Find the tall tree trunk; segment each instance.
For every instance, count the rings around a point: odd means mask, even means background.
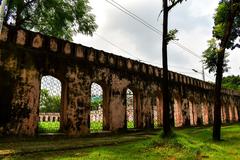
[[[0,34],[2,30],[2,26],[4,21],[4,16],[5,8],[7,1],[8,0],[2,0],[0,8]]]
[[[213,135],[213,140],[219,141],[220,139],[221,141],[221,87],[223,71],[223,65],[225,50],[227,46],[228,41],[231,34],[232,29],[235,15],[236,15],[236,9],[233,9],[232,5],[233,7],[234,0],[231,0],[230,2],[230,6],[227,20],[225,29],[224,36],[221,40],[219,53],[218,54],[217,69],[215,85],[215,93],[214,112],[214,116]]]
[[[10,9],[12,4],[12,0],[9,0],[8,5],[7,3],[8,7],[7,12],[4,18],[4,24],[7,24],[7,22],[9,19],[10,13]]]
[[[171,133],[170,113],[169,98],[168,79],[168,68],[167,51],[167,47],[168,43],[167,39],[168,33],[168,0],[163,0],[163,30],[162,49],[162,55],[163,73],[163,81],[162,85],[163,97],[163,126],[164,134],[165,136],[169,136]]]
[[[21,14],[24,8],[24,3],[25,5],[24,0],[19,0],[18,4],[17,5],[16,18],[15,27],[18,28],[20,27],[23,22],[21,22],[22,20]]]

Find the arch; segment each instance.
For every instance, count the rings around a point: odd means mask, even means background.
[[[38,126],[41,127],[55,126],[57,127],[54,127],[54,130],[50,130],[47,128],[38,128],[38,132],[45,131],[52,133],[58,132],[62,132],[61,127],[59,127],[63,125],[62,122],[64,121],[60,120],[59,122],[56,122],[53,116],[53,113],[59,113],[61,118],[61,116],[63,111],[62,92],[62,84],[60,80],[50,75],[46,75],[41,78],[41,89],[40,96],[39,113],[43,113],[48,114],[44,116],[43,119],[45,125],[42,125],[41,126],[40,121]]]
[[[222,123],[226,123],[226,104],[224,103],[222,103],[221,108],[221,121]]]
[[[173,104],[174,124],[175,127],[181,127],[183,125],[183,121],[182,108],[181,100],[180,95],[179,95],[175,93],[174,95],[173,93]]]
[[[206,99],[204,98],[202,103],[201,103],[202,117],[203,125],[208,125],[209,123],[209,109],[208,111],[209,106],[206,104],[208,104]]]
[[[162,126],[163,122],[163,100],[162,93],[159,91],[158,90],[155,94],[154,98],[155,100],[155,102],[153,106],[153,116],[154,124],[154,128],[158,128]]]
[[[189,109],[190,123],[191,126],[196,126],[197,124],[197,110],[194,98],[192,97],[190,97],[189,100]]]
[[[235,119],[235,122],[238,122],[239,121],[238,110],[236,106],[234,106]]]
[[[103,98],[104,100],[103,90],[102,86],[97,83],[93,82],[91,85],[91,97],[90,114],[90,132],[98,132],[103,130],[103,120],[104,115],[103,110],[106,108],[103,105]]]
[[[186,98],[182,98],[182,113],[183,125],[186,126],[190,126],[190,119],[189,104],[189,100]]]
[[[232,107],[233,106],[229,105],[229,122],[231,123],[233,120],[233,116]]]
[[[208,118],[209,124],[213,124],[214,120],[214,102],[210,101],[207,103],[209,104],[208,111],[209,117],[208,115],[209,120]]]
[[[127,88],[126,93],[126,125],[128,129],[131,128],[136,128],[136,111],[135,107],[136,108],[134,100],[135,101],[136,101],[134,96],[134,92],[131,89]]]

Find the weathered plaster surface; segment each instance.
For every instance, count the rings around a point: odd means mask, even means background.
[[[126,91],[128,88],[133,91],[134,119],[135,128],[154,128],[154,116],[157,116],[158,126],[162,125],[162,94],[161,90],[162,86],[162,69],[136,61],[101,51],[65,41],[20,29],[20,30],[10,27],[4,26],[2,34],[0,36],[0,135],[26,135],[33,136],[37,134],[37,125],[39,114],[39,104],[40,84],[42,76],[50,75],[59,79],[62,84],[62,97],[60,119],[62,132],[70,136],[76,136],[85,135],[90,133],[90,112],[91,84],[94,82],[100,84],[103,90],[103,129],[113,131],[126,130]],[[213,85],[190,77],[173,72],[169,72],[170,85],[169,86],[171,113],[171,124],[176,127],[208,125],[213,123]],[[222,89],[222,122],[226,123],[239,121],[239,114],[240,94],[230,90]],[[157,115],[154,115],[153,108],[157,108]]]

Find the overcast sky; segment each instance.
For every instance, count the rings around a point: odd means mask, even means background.
[[[126,57],[139,60],[157,66],[162,67],[162,59],[161,46],[162,40],[161,35],[157,34],[113,6],[105,0],[89,0],[92,12],[96,17],[96,22],[98,25],[98,29],[92,37],[79,34],[74,37],[74,42],[77,43]],[[207,48],[207,41],[212,37],[213,18],[212,18],[218,3],[218,0],[189,0],[177,6],[170,12],[169,19],[169,25],[170,29],[178,28],[177,38],[180,40],[177,42],[183,45],[201,57],[202,52]],[[201,79],[202,75],[191,70],[195,69],[201,72],[201,60],[179,47],[173,43],[168,44],[168,62],[170,70],[191,76],[196,78]],[[160,30],[162,30],[162,17],[157,21],[159,13],[162,7],[161,0],[114,0],[123,6],[127,9],[146,21]],[[235,51],[231,51],[229,58],[230,62],[229,64],[231,68],[229,72],[224,75],[238,75],[240,70],[238,61],[240,58],[239,49],[235,49]],[[207,81],[214,81],[214,76],[209,74],[207,70],[205,70]]]

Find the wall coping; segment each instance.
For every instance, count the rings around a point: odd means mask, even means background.
[[[0,35],[0,43],[11,43],[20,47],[28,48],[32,49],[48,51],[50,55],[51,54],[59,54],[64,55],[68,57],[75,58],[80,61],[86,61],[91,64],[96,64],[112,68],[123,69],[126,71],[126,67],[128,72],[133,72],[143,74],[151,77],[156,78],[162,79],[163,75],[163,70],[159,67],[144,63],[128,58],[127,58],[100,50],[92,48],[93,47],[88,47],[68,41],[49,36],[44,35],[38,32],[34,32],[23,29],[18,29],[12,26],[3,26],[2,32]],[[169,70],[169,80],[177,83],[181,83],[185,85],[189,85],[206,90],[214,90],[214,84],[207,82],[188,76],[175,72]],[[222,89],[222,93],[230,95],[240,96],[240,93],[234,90],[226,89]],[[2,48],[3,48],[1,44],[0,46]]]

